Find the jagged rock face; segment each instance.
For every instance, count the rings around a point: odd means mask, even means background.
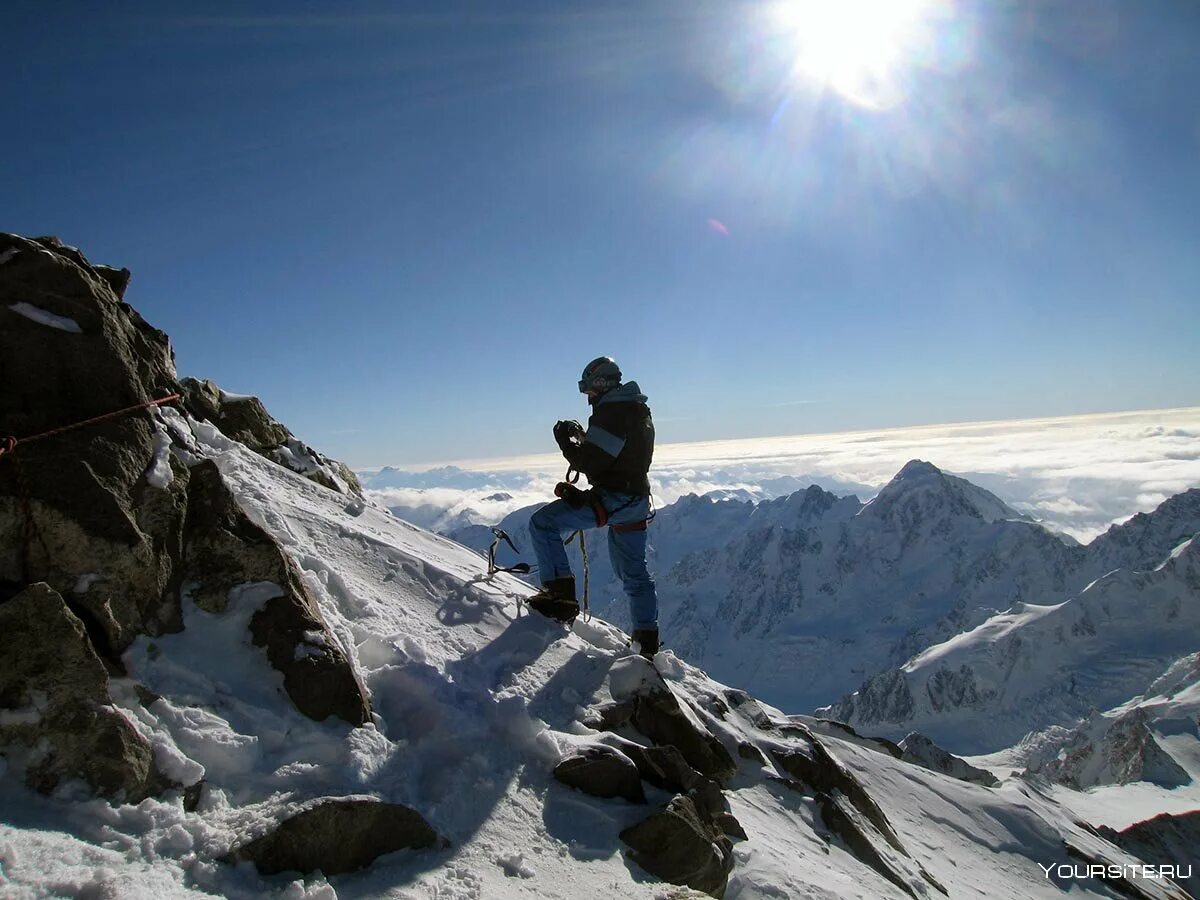
[[[229,398],[213,381],[185,378],[182,382],[186,408],[195,418],[212,422],[228,437],[263,455],[287,441],[291,434],[287,429],[271,417],[258,397],[244,396]]]
[[[182,486],[152,487],[144,477],[155,452],[156,429],[149,415],[139,412],[19,446],[11,458],[0,458],[0,580],[15,587],[44,580],[63,595],[72,591],[81,575],[97,575],[79,595],[79,604],[99,626],[111,651],[119,651],[140,632],[156,633],[178,620],[166,604],[182,509]],[[32,241],[0,234],[0,323],[0,436],[28,437],[178,391],[169,340],[117,297],[107,281],[79,252],[46,239]]]
[[[1143,780],[1165,787],[1177,787],[1191,783],[1191,777],[1157,742],[1150,728],[1146,708],[1137,707],[1112,720],[1097,714],[1070,733],[1058,755],[1044,764],[1031,766],[1029,770],[1076,790],[1081,790],[1105,784],[1126,784]]]
[[[630,724],[657,745],[669,745],[675,747],[690,766],[702,774],[719,781],[725,781],[736,773],[738,766],[722,743],[701,724],[695,711],[685,708],[686,700],[681,701],[652,666],[640,657],[632,657],[619,663],[613,668],[614,699],[634,701],[634,708]]]
[[[1186,874],[1174,880],[1195,896],[1200,889],[1200,867],[1195,862],[1200,859],[1200,810],[1176,815],[1163,814],[1135,824],[1119,832],[1109,828],[1099,829],[1104,837],[1146,862],[1157,865],[1172,865]]]
[[[913,898],[928,896],[930,887],[945,895],[947,891],[920,864],[913,859],[885,814],[866,788],[825,746],[815,735],[802,726],[798,730],[803,742],[771,752],[776,765],[795,780],[784,780],[790,788],[814,794],[824,823],[861,860]]]
[[[989,772],[974,766],[940,748],[927,737],[917,732],[912,732],[899,743],[903,760],[965,781],[986,786],[995,786],[999,784],[998,779]]]
[[[275,830],[231,851],[228,858],[232,861],[251,861],[262,875],[295,871],[307,873],[319,870],[327,876],[363,869],[381,855],[403,849],[420,849],[448,845],[417,811],[403,805],[383,802],[370,798],[349,797],[321,800],[281,822]]]
[[[248,520],[226,488],[216,467],[186,453],[188,420],[176,414],[139,410],[54,436],[19,442],[15,450],[0,456],[0,611],[16,617],[25,606],[2,603],[38,581],[83,633],[81,650],[72,627],[57,629],[73,660],[94,659],[102,695],[105,665],[121,671],[120,655],[141,634],[155,636],[182,629],[181,603],[185,592],[206,610],[221,611],[230,590],[245,583],[270,582],[279,590],[251,620],[252,637],[283,676],[287,693],[302,713],[319,720],[333,715],[357,726],[371,719],[365,689],[292,564],[272,538]],[[30,240],[0,234],[0,436],[27,438],[181,391],[167,335],[148,325],[118,294],[129,280],[127,271],[93,267],[82,254],[51,239]],[[88,763],[89,783],[103,793],[145,791],[151,780],[145,744],[118,714],[94,709],[107,701],[94,691],[22,732],[27,738],[41,730],[52,751],[49,762],[30,769],[33,784],[47,790],[98,740],[106,744]],[[301,445],[258,406],[244,422],[217,408],[215,415],[240,437],[279,444],[272,451],[301,454]],[[322,473],[335,472],[322,456]],[[110,759],[113,771],[98,771]]]
[[[160,786],[149,744],[125,717],[109,706],[107,671],[93,648],[81,621],[67,606],[62,597],[44,583],[32,585],[0,607],[0,748],[24,767],[27,784],[47,794],[68,779],[80,778],[100,795],[136,803]]]
[[[358,497],[362,496],[361,485],[356,475],[344,464],[326,457],[295,438],[289,430],[270,415],[258,397],[227,394],[212,381],[186,378],[182,380],[183,404],[193,418],[214,424],[226,436],[243,444],[255,452],[332,490]]]

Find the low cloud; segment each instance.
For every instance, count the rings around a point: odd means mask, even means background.
[[[1200,455],[1195,446],[1200,434],[1200,408],[1057,418],[917,427],[876,431],[662,445],[657,450],[651,476],[657,504],[665,505],[688,493],[728,492],[762,499],[787,494],[814,483],[840,494],[853,493],[867,500],[910,459],[922,458],[994,492],[1016,508],[1084,541],[1138,512],[1149,511],[1168,496],[1200,485]],[[430,470],[428,488],[422,488],[421,473],[404,473],[406,506],[417,500],[492,522],[513,508],[552,498],[552,487],[566,468],[560,456],[548,455],[458,463],[460,490],[445,487],[446,470]],[[510,493],[513,500],[483,502],[483,497],[499,491]]]

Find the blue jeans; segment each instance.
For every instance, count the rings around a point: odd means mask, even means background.
[[[607,536],[613,571],[622,582],[630,603],[631,618],[635,629],[654,629],[658,627],[658,608],[655,584],[647,569],[646,558],[647,530],[618,532],[609,527]],[[541,582],[573,575],[562,539],[564,533],[596,527],[595,513],[588,505],[575,510],[565,500],[557,499],[535,512],[530,521],[530,532]],[[640,522],[649,516],[649,498],[598,491],[605,508],[610,512],[610,524]]]

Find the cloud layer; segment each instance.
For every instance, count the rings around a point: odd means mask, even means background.
[[[1058,418],[912,427],[877,431],[663,445],[657,449],[651,476],[657,504],[665,505],[688,493],[727,492],[758,498],[780,496],[814,483],[838,493],[855,493],[865,500],[883,486],[907,460],[920,457],[992,491],[1011,505],[1085,541],[1135,513],[1152,509],[1169,496],[1200,485],[1200,407]],[[437,527],[441,518],[493,522],[514,508],[548,499],[566,467],[560,456],[548,455],[461,462],[454,469],[392,475],[389,483],[403,483],[404,487],[384,487],[390,480],[367,469],[363,475],[376,498],[390,506],[427,507],[418,524]],[[511,495],[509,499],[482,499],[502,491]]]

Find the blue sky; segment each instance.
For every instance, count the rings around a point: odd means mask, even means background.
[[[27,234],[55,233],[99,261],[133,269],[128,300],[173,338],[180,370],[259,396],[300,436],[357,466],[549,451],[552,421],[587,414],[574,385],[586,360],[610,353],[650,396],[663,442],[1200,404],[1200,91],[1200,5],[1187,1],[928,4],[888,76],[896,95],[866,107],[810,74],[796,75],[796,39],[768,3],[267,4],[34,4],[6,4],[0,50],[5,128],[1,228]]]

